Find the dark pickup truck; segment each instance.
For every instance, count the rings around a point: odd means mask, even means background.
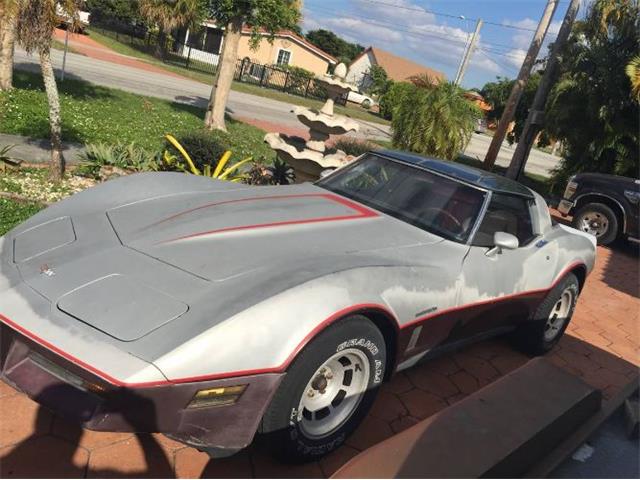
[[[640,239],[640,180],[612,175],[596,173],[583,173],[572,176],[569,180],[562,199],[559,204],[558,209],[563,216],[573,215],[572,226],[577,229],[595,235],[599,244],[608,245],[621,236]]]

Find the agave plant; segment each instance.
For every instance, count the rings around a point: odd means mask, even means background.
[[[239,170],[240,167],[253,159],[250,157],[246,158],[224,169],[229,161],[231,156],[231,151],[226,151],[221,157],[214,168],[209,164],[204,165],[201,171],[196,165],[188,153],[175,137],[169,134],[164,136],[178,151],[186,162],[187,167],[183,166],[178,160],[176,156],[165,150],[163,160],[167,166],[173,166],[178,169],[195,175],[199,175],[221,180],[228,180],[232,182],[238,182],[242,180],[244,176]]]

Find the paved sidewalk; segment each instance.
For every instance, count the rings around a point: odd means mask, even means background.
[[[133,57],[121,54],[97,42],[87,35],[72,33],[69,36],[69,46],[78,53],[94,59],[105,61],[115,64],[131,67],[140,70],[167,75],[183,79],[188,78],[163,68]],[[54,38],[59,41],[64,43],[66,31],[59,29],[55,29]]]
[[[357,453],[386,438],[445,408],[525,363],[529,358],[517,352],[502,338],[481,343],[401,373],[384,386],[369,416],[343,447],[319,462],[300,466],[281,465],[271,458],[259,441],[246,450],[229,459],[209,460],[207,455],[158,435],[142,435],[90,432],[62,420],[0,382],[0,465],[2,477],[46,476],[83,477],[127,476],[142,477],[327,477]],[[603,391],[604,399],[609,399],[630,382],[637,382],[640,362],[638,248],[634,245],[624,245],[611,249],[599,247],[595,270],[587,282],[566,335],[549,356],[553,362]]]

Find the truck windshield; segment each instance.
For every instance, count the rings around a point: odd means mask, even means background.
[[[361,203],[429,232],[453,241],[464,243],[468,240],[484,201],[486,192],[449,178],[409,165],[372,154],[367,154],[359,160],[316,183],[316,185]]]

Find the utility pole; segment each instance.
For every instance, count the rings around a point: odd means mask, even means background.
[[[483,23],[483,19],[478,19],[476,23],[476,27],[468,47],[463,58],[458,74],[455,80],[455,84],[458,85],[461,83],[465,73],[471,56],[475,47],[479,33]]]
[[[506,104],[504,111],[485,157],[484,164],[487,169],[492,168],[494,164],[507,132],[507,129],[513,118],[515,111],[528,80],[534,63],[547,32],[549,25],[557,7],[559,0],[548,0],[548,1],[531,43],[509,97]]]
[[[544,108],[555,77],[559,55],[569,36],[580,6],[580,0],[572,0],[568,8],[559,32],[552,49],[545,71],[535,95],[534,99],[521,135],[507,172],[507,177],[517,179],[524,170],[529,154],[536,137],[544,122]]]

